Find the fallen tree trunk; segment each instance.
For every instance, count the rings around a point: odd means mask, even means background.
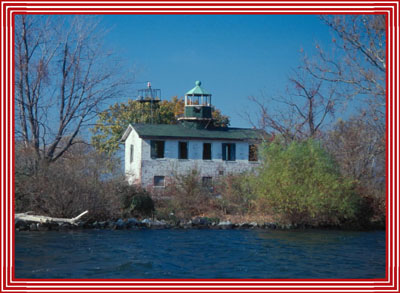
[[[76,217],[70,219],[66,218],[57,218],[45,216],[35,215],[30,215],[30,212],[23,213],[19,213],[15,214],[15,220],[22,221],[30,222],[47,223],[56,223],[60,224],[67,223],[74,225],[75,225],[78,220],[83,216],[88,213],[87,209],[86,211],[82,213]]]

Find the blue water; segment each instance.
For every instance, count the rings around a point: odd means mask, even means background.
[[[129,230],[121,231],[99,230],[88,230],[84,231],[54,232],[16,232],[15,243],[15,274],[17,278],[385,278],[385,231],[362,232],[305,230],[301,231],[214,230]]]

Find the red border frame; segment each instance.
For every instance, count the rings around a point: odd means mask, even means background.
[[[346,2],[337,0],[327,1],[312,0],[306,1],[295,0],[291,1],[239,1],[213,0],[189,1],[123,1],[114,2],[110,0],[68,0],[61,2],[46,0],[6,1],[1,0],[1,17],[2,21],[1,38],[1,89],[2,97],[0,104],[1,154],[0,158],[1,176],[1,223],[0,227],[1,247],[1,292],[59,292],[118,291],[141,292],[215,292],[220,291],[251,292],[311,292],[395,292],[399,291],[398,248],[399,227],[398,208],[398,116],[398,63],[399,5],[398,1],[369,1],[355,0]],[[386,133],[387,137],[386,160],[387,209],[386,232],[386,277],[382,279],[231,279],[218,280],[214,279],[130,279],[15,279],[13,266],[15,257],[14,252],[14,178],[13,174],[14,164],[14,84],[13,31],[15,14],[56,14],[54,13],[71,14],[280,14],[385,14],[387,21],[387,80]]]

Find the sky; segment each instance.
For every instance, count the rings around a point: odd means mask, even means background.
[[[327,26],[322,23],[316,15],[110,15],[101,17],[104,26],[110,28],[105,40],[106,45],[128,65],[134,68],[135,85],[131,95],[121,97],[115,102],[124,102],[131,98],[135,98],[137,94],[135,90],[146,87],[146,82],[151,81],[152,87],[161,89],[163,99],[169,100],[174,96],[183,97],[185,93],[194,87],[196,80],[200,80],[204,88],[212,94],[212,103],[226,115],[230,116],[232,127],[252,127],[244,116],[244,112],[255,113],[256,107],[248,102],[248,96],[259,96],[262,91],[267,98],[283,95],[288,84],[288,78],[293,70],[300,65],[302,50],[311,56],[315,52],[315,44],[328,45],[332,40],[332,35]]]

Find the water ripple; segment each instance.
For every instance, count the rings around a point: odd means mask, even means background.
[[[385,278],[385,235],[384,231],[361,232],[339,231],[273,231],[235,230],[218,231],[212,230],[130,230],[123,231],[90,230],[86,231],[48,232],[29,233],[25,232],[16,232],[16,251],[15,272],[17,278]]]

